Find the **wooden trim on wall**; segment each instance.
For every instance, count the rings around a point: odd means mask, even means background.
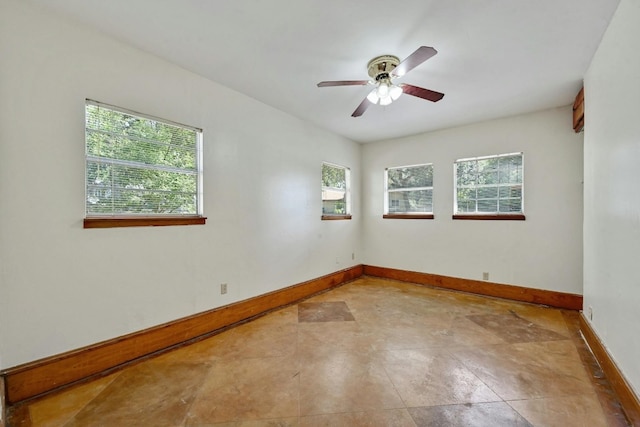
[[[84,219],[83,224],[83,228],[106,228],[129,227],[154,226],[198,225],[202,225],[206,223],[206,217],[198,216],[183,216],[181,217],[89,217]]]
[[[584,86],[579,92],[576,97],[573,106],[573,128],[576,133],[581,132],[584,128]]]
[[[5,384],[4,377],[0,376],[0,427],[5,427],[7,420],[6,402],[5,397]]]
[[[360,277],[363,273],[362,264],[249,299],[214,309],[82,348],[7,369],[0,373],[6,382],[6,403],[10,405],[23,401],[99,374],[137,359],[200,337],[208,336],[219,330],[309,297]]]
[[[575,310],[582,310],[583,299],[581,295],[509,285],[483,281],[467,279],[417,272],[365,265],[363,274],[371,276],[391,279],[449,289],[525,302],[545,305],[560,308]]]
[[[580,329],[585,340],[592,352],[618,398],[627,418],[633,426],[640,425],[640,398],[636,395],[631,387],[598,336],[582,312],[579,317],[580,325]]]
[[[453,220],[515,220],[522,221],[526,220],[525,214],[455,214],[451,216]]]
[[[321,216],[321,220],[350,220],[352,219],[352,215],[350,214],[346,214],[348,215],[323,215]]]
[[[405,214],[384,214],[383,217],[385,219],[434,219],[434,214],[415,214],[407,213]]]

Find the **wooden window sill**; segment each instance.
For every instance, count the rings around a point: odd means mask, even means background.
[[[198,225],[206,224],[206,217],[194,216],[192,217],[89,217],[84,219],[83,228],[106,228],[129,227],[154,226]]]
[[[525,214],[486,214],[454,214],[451,219],[458,220],[520,220],[525,221]]]
[[[406,214],[385,214],[384,213],[383,218],[388,219],[434,219],[434,215],[432,214],[414,214],[408,213]]]
[[[323,220],[350,220],[352,219],[352,215],[322,215],[321,218]]]

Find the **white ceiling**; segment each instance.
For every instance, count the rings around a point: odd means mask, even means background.
[[[409,135],[484,120],[570,104],[581,86],[582,78],[619,0],[403,0],[394,2],[375,0],[71,0],[29,0],[81,21],[121,40],[300,118],[359,142],[367,142]],[[439,53],[404,76],[400,81],[446,93],[444,99],[436,103],[405,95],[388,107],[371,106],[362,117],[352,119],[351,114],[371,89],[360,86],[317,88],[316,84],[323,80],[363,80],[368,78],[366,66],[371,58],[385,53],[405,58],[421,45],[433,46]]]

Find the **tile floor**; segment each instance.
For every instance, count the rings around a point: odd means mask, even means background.
[[[196,343],[138,363],[110,375],[12,409],[10,426],[463,426],[627,426],[617,402],[578,332],[577,313],[372,278],[364,277],[343,286]]]

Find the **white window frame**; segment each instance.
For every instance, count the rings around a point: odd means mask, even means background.
[[[433,182],[431,186],[413,187],[406,187],[394,189],[389,189],[389,171],[399,169],[408,169],[426,167],[430,167],[433,178],[433,163],[423,163],[425,164],[406,165],[386,168],[384,172],[384,209],[383,218],[408,218],[433,219]],[[390,193],[399,193],[413,191],[420,191],[422,190],[431,190],[431,211],[399,212],[389,212],[390,204]]]
[[[206,219],[203,215],[203,161],[202,157],[203,135],[202,129],[165,119],[160,118],[89,99],[85,101],[85,116],[89,106],[102,108],[126,115],[194,132],[195,140],[196,170],[187,170],[169,166],[144,164],[122,159],[102,158],[88,153],[88,137],[90,133],[108,133],[98,129],[89,128],[86,117],[85,122],[85,217],[84,228],[101,228],[150,225],[177,225],[204,224]],[[109,213],[95,213],[88,210],[88,199],[91,193],[88,180],[89,162],[98,162],[115,165],[132,166],[136,168],[156,170],[172,173],[189,174],[194,175],[196,180],[195,203],[196,213],[183,213],[177,212],[168,214],[140,213],[121,211],[115,210]]]
[[[321,218],[324,220],[341,219],[351,219],[352,216],[351,211],[351,172],[349,167],[333,163],[326,162],[322,162],[322,169],[323,171],[325,166],[344,170],[345,174],[345,188],[331,187],[324,186],[324,183],[321,178],[321,185],[322,194],[321,198],[322,204],[322,214]],[[324,203],[327,199],[327,195],[332,192],[344,192],[345,204],[345,213],[325,213],[324,208]]]
[[[524,152],[516,152],[510,153],[459,159],[455,161],[453,165],[454,187],[454,210],[453,219],[513,219],[524,220],[524,203],[525,199],[524,182]],[[521,160],[520,173],[520,182],[513,182],[490,184],[478,184],[463,186],[458,185],[458,164],[465,162],[477,162],[482,160],[506,158],[520,156]],[[458,210],[458,190],[461,188],[469,188],[477,190],[481,188],[488,188],[491,187],[497,187],[497,196],[489,198],[478,198],[476,194],[476,211],[472,212]],[[519,187],[520,191],[520,211],[500,211],[500,200],[506,200],[515,199],[512,197],[500,197],[500,187]],[[477,204],[477,200],[496,200],[497,211],[487,212],[478,211]]]

